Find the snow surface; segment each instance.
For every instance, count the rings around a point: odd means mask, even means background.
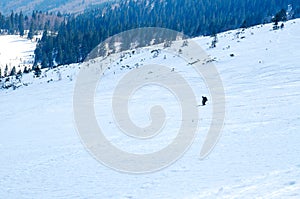
[[[211,55],[223,81],[226,94],[226,119],[221,138],[212,153],[204,160],[199,160],[199,153],[211,120],[211,104],[199,109],[200,124],[195,142],[183,157],[166,169],[154,173],[139,175],[119,173],[104,166],[98,162],[85,150],[75,129],[73,118],[72,99],[75,80],[80,66],[76,64],[57,68],[53,70],[43,71],[42,78],[32,78],[33,74],[25,75],[22,80],[25,85],[17,89],[0,90],[0,198],[300,198],[300,135],[299,131],[300,127],[300,69],[299,65],[300,51],[299,45],[300,19],[286,22],[285,29],[273,31],[271,24],[251,28],[244,30],[234,30],[219,34],[217,48],[209,49],[212,37],[200,37],[194,39]],[[142,126],[149,122],[147,111],[153,104],[160,103],[166,108],[167,123],[163,132],[153,141],[135,141],[118,132],[111,112],[110,97],[117,82],[126,72],[144,64],[157,62],[173,67],[185,77],[197,95],[199,103],[202,95],[210,95],[204,83],[191,68],[183,66],[178,57],[163,52],[155,59],[146,49],[142,49],[138,54],[127,58],[121,63],[113,63],[110,70],[104,73],[97,90],[95,109],[98,122],[108,138],[117,146],[128,151],[138,153],[149,153],[167,145],[174,137],[173,130],[177,128],[180,121],[180,113],[177,102],[172,95],[161,88],[149,86],[136,93],[129,105],[130,115],[133,121]],[[167,59],[162,58],[166,55]]]
[[[0,35],[0,67],[2,70],[2,75],[4,74],[4,70],[7,64],[8,68],[8,72],[10,72],[13,67],[15,66],[17,73],[20,69],[23,73],[23,71],[26,65],[28,67],[26,68],[31,68],[33,64],[34,58],[34,51],[36,47],[36,42],[34,42],[25,38],[23,38],[17,35]]]

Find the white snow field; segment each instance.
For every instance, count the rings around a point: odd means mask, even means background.
[[[212,58],[216,58],[215,64],[223,81],[226,97],[226,116],[222,135],[212,153],[202,161],[199,157],[200,150],[210,124],[212,104],[199,108],[199,125],[195,141],[183,157],[170,166],[157,172],[137,175],[121,173],[106,167],[94,159],[84,147],[76,130],[73,114],[73,92],[79,66],[77,64],[66,66],[43,72],[43,78],[32,78],[32,74],[24,75],[22,82],[28,85],[13,89],[0,89],[0,198],[115,198],[300,198],[300,52],[300,19],[285,22],[285,29],[273,31],[271,24],[253,27],[245,30],[234,30],[219,34],[217,48],[209,49],[212,38],[208,37],[194,38]],[[148,109],[154,104],[161,103],[166,110],[167,118],[165,129],[151,141],[137,141],[122,134],[114,123],[110,102],[113,89],[120,78],[130,70],[134,70],[135,64],[158,63],[172,67],[187,80],[195,92],[200,103],[202,94],[209,96],[209,92],[202,80],[191,67],[187,67],[177,56],[166,54],[166,60],[163,52],[155,59],[147,50],[143,49],[137,54],[124,60],[124,63],[114,63],[102,78],[97,90],[95,108],[98,123],[109,140],[124,150],[137,153],[150,153],[166,146],[174,137],[180,122],[180,111],[175,97],[169,92],[159,87],[151,86],[138,90],[129,103],[130,116],[135,123],[142,126],[149,123]],[[5,51],[1,42],[0,52]]]
[[[16,71],[17,73],[20,69],[23,73],[23,71],[25,67],[30,68],[32,67],[34,59],[34,52],[33,52],[36,46],[36,42],[31,41],[25,38],[23,38],[17,35],[1,35],[0,38],[0,67],[2,70],[2,75],[4,74],[4,70],[7,64],[8,68],[8,74],[15,65]]]

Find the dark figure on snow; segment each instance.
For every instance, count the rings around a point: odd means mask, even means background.
[[[202,106],[205,106],[207,101],[208,101],[207,97],[203,96],[202,97]]]

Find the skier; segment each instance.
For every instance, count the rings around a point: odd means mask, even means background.
[[[203,96],[202,97],[202,106],[205,106],[207,101],[208,101],[207,97]]]

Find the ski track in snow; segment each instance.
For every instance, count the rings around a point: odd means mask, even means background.
[[[284,30],[271,31],[272,25],[257,26],[244,30],[234,30],[219,34],[217,48],[209,49],[212,38],[208,37],[194,38],[211,56],[217,58],[215,64],[223,81],[226,94],[226,119],[221,138],[212,153],[204,160],[199,160],[199,153],[211,120],[211,103],[199,109],[200,123],[194,143],[184,156],[171,166],[158,172],[141,175],[119,173],[104,166],[98,162],[85,150],[75,129],[72,106],[72,96],[79,65],[75,64],[43,72],[43,78],[33,79],[32,74],[24,75],[22,82],[30,84],[14,90],[0,90],[0,198],[171,198],[300,198],[300,133],[300,118],[299,114],[300,102],[300,69],[299,65],[300,53],[299,43],[300,39],[300,19],[286,22]],[[173,98],[165,93],[155,93],[156,89],[149,87],[144,90],[153,93],[150,97],[137,92],[130,110],[133,121],[139,124],[147,124],[147,108],[153,103],[168,102],[167,113],[169,113],[165,132],[154,141],[138,142],[127,138],[116,130],[108,103],[117,80],[129,70],[120,66],[129,65],[132,69],[137,62],[141,68],[143,64],[157,62],[174,67],[178,71],[188,80],[197,95],[200,104],[202,94],[207,96],[209,92],[203,82],[191,68],[183,67],[181,62],[170,54],[163,60],[163,53],[156,58],[152,58],[151,53],[143,51],[119,64],[112,64],[112,68],[105,73],[101,80],[104,84],[98,87],[95,108],[98,121],[106,135],[115,145],[126,150],[136,152],[149,152],[167,145],[174,136],[173,132],[180,121],[176,102],[168,101]],[[1,45],[0,53],[5,48]],[[238,39],[236,32],[240,32]],[[62,80],[58,80],[61,74]],[[117,132],[112,134],[106,132]]]

